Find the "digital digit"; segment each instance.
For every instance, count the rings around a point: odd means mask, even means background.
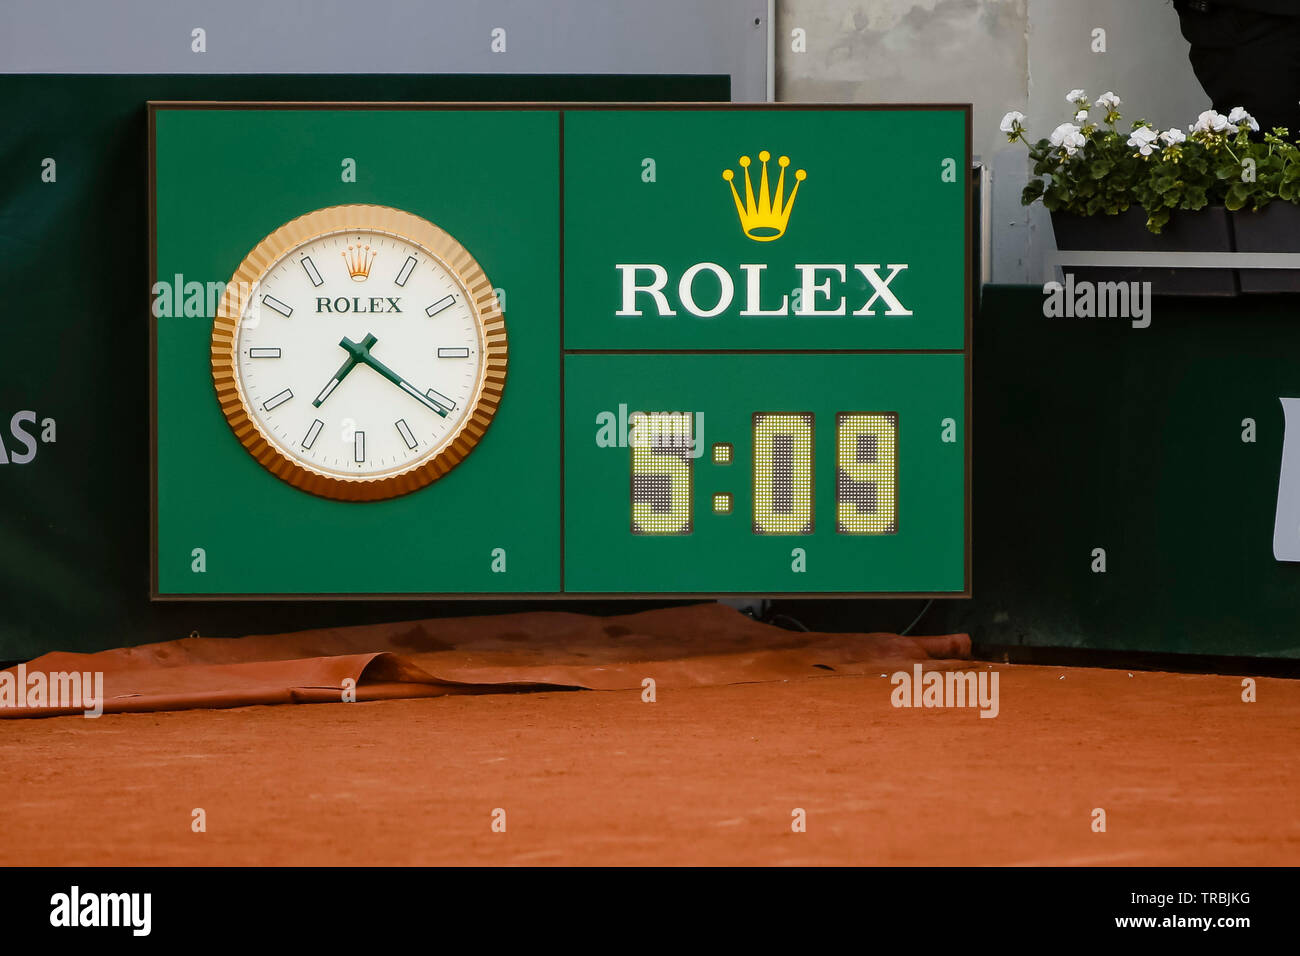
[[[629,416],[630,432],[629,443],[632,449],[631,530],[636,535],[688,535],[692,533],[693,494],[692,415],[684,412],[636,413]]]
[[[753,414],[754,463],[754,534],[807,535],[813,532],[813,437],[814,415],[810,413],[786,413],[769,412]]]
[[[837,416],[837,465],[836,480],[837,534],[872,535],[893,534],[897,532],[897,450],[898,414],[893,412],[875,413],[840,412]]]

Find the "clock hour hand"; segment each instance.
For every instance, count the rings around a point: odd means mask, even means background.
[[[349,352],[350,358],[357,362],[365,364],[410,395],[422,404],[442,417],[446,417],[449,410],[429,397],[372,355],[369,348],[377,341],[374,336],[368,334],[360,345],[344,337],[340,345]]]
[[[313,402],[314,407],[319,407],[359,362],[358,353],[362,351],[368,353],[368,349],[378,340],[372,335],[368,334],[359,345],[346,339],[341,344],[348,353],[348,357],[340,367],[331,380],[322,390]],[[357,351],[347,348],[351,344]]]

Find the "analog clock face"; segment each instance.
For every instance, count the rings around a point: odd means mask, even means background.
[[[465,249],[428,221],[384,207],[348,206],[325,209],[293,221],[264,240],[236,274],[236,282],[249,280],[243,292],[227,293],[214,328],[214,379],[228,418],[250,452],[272,472],[306,490],[331,497],[369,501],[404,493],[432,482],[470,452],[488,424],[500,398],[505,372],[505,330],[489,281]]]

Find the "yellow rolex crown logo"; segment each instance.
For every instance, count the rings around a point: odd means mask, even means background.
[[[367,279],[377,254],[370,251],[369,245],[349,245],[343,255],[350,275],[353,281],[361,282]]]
[[[757,154],[762,165],[759,193],[756,199],[749,171],[751,158],[743,154],[739,159],[739,164],[744,170],[745,197],[743,203],[734,182],[735,172],[726,168],[721,175],[729,183],[744,235],[756,241],[772,241],[784,234],[800,183],[807,177],[805,170],[799,169],[794,172],[795,184],[786,200],[784,196],[786,169],[790,164],[789,156],[778,157],[780,170],[774,195],[769,192],[768,162],[771,155],[766,149]]]

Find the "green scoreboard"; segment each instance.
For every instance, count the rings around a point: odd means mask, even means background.
[[[970,575],[970,112],[967,106],[888,107],[158,103],[151,105],[154,598],[385,596],[969,595]]]

